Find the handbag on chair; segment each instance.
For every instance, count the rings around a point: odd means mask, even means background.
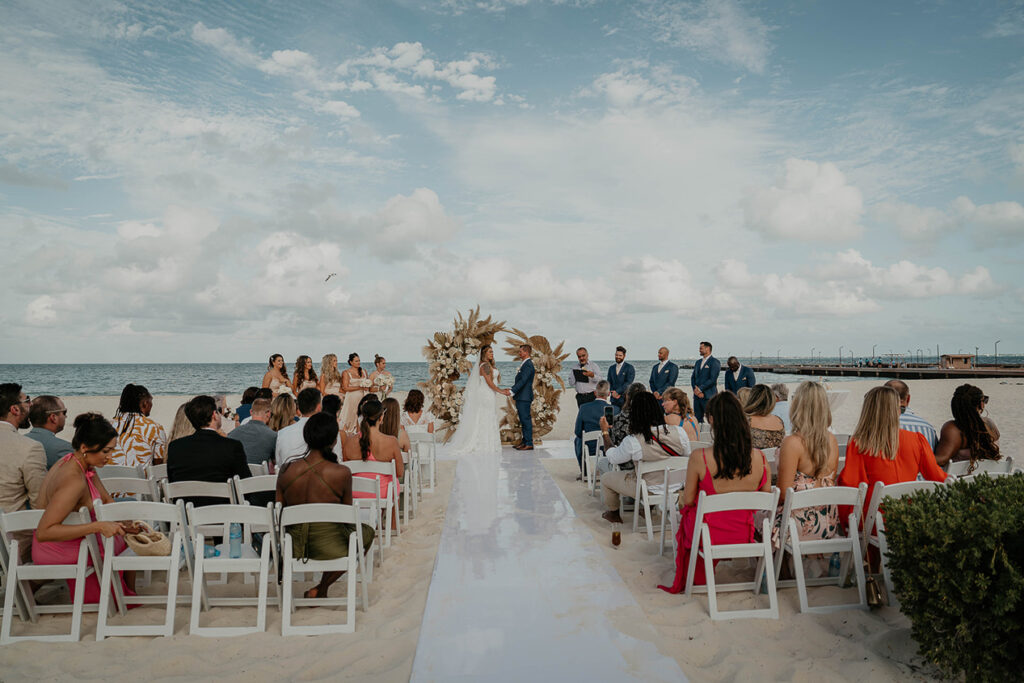
[[[128,546],[139,556],[169,556],[171,552],[171,543],[169,537],[161,532],[153,530],[148,524],[142,521],[135,521],[133,525],[142,530],[136,533],[126,534],[124,538]]]

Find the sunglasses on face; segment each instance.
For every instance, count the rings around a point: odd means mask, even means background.
[[[63,409],[59,410],[52,410],[46,412],[49,414],[60,414],[66,416],[67,414],[67,409]]]
[[[987,395],[983,395],[982,400],[982,404],[986,404],[989,402],[989,398]]]

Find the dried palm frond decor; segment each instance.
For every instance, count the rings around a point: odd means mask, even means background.
[[[453,322],[452,332],[437,331],[423,348],[423,354],[429,363],[429,381],[419,383],[431,403],[430,409],[436,418],[444,422],[445,442],[450,439],[459,420],[463,401],[462,395],[463,389],[455,385],[455,381],[462,375],[471,371],[473,363],[470,357],[477,355],[481,347],[493,343],[496,335],[505,330],[505,321],[493,322],[491,315],[481,319],[479,306],[464,317],[459,311]]]
[[[509,356],[517,357],[521,344],[529,344],[532,348],[531,359],[535,368],[534,387],[534,398],[531,407],[533,422],[535,444],[542,437],[551,431],[556,421],[560,405],[560,397],[565,388],[564,383],[559,374],[562,362],[568,357],[568,353],[563,353],[564,340],[554,350],[545,336],[529,336],[519,329],[513,328],[511,334],[506,340],[509,345],[504,349]],[[521,441],[522,432],[513,398],[508,397],[504,410],[505,415],[500,424],[502,443],[517,443]]]

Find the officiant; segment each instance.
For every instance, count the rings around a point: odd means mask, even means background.
[[[576,401],[578,406],[591,402],[595,399],[595,390],[601,375],[600,367],[590,359],[586,347],[581,347],[575,351],[579,362],[578,367],[572,368],[568,383],[576,390]]]

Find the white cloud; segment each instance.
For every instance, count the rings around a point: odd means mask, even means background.
[[[933,241],[946,235],[968,228],[968,234],[980,247],[1011,246],[1024,242],[1024,206],[1014,201],[1006,201],[977,205],[966,196],[960,196],[953,200],[947,210],[942,210],[902,203],[886,202],[874,208],[873,213],[878,219],[896,226],[904,237],[917,241]]]
[[[642,18],[650,24],[657,40],[674,44],[693,50],[703,57],[748,70],[760,74],[765,71],[772,48],[769,39],[770,27],[758,18],[749,13],[735,0],[701,0],[697,2],[666,2],[642,7],[638,12]]]
[[[920,207],[912,204],[900,202],[885,202],[872,207],[872,215],[879,220],[895,226],[903,237],[911,241],[928,242],[933,241],[955,231],[959,226],[957,219],[947,213],[931,207]]]
[[[603,95],[611,108],[623,109],[661,105],[677,105],[691,100],[694,92],[698,87],[696,81],[688,77],[675,74],[665,67],[659,66],[651,67],[647,62],[636,60],[625,64],[617,71],[599,75],[594,81],[591,87],[581,91],[585,95]]]
[[[962,196],[954,200],[953,208],[963,221],[973,226],[973,234],[978,243],[983,246],[1015,245],[1024,242],[1024,206],[1014,201],[1005,201],[988,204],[976,205],[968,198]]]
[[[826,263],[816,269],[817,277],[826,282],[838,282],[862,289],[874,297],[894,300],[931,298],[952,295],[985,295],[997,293],[999,289],[987,268],[978,266],[958,277],[950,274],[945,268],[923,266],[907,260],[901,260],[884,267],[875,266],[857,251],[851,249],[836,254]]]
[[[863,202],[860,190],[848,184],[842,172],[834,164],[791,158],[785,162],[785,173],[772,187],[750,190],[744,204],[746,226],[771,238],[828,242],[847,241],[861,236],[862,228],[859,222],[863,212]]]
[[[54,323],[57,319],[57,315],[54,309],[55,299],[49,295],[42,295],[34,299],[27,305],[25,313],[25,320],[29,325],[40,326],[45,326]]]
[[[380,210],[370,215],[357,219],[358,232],[371,246],[378,256],[387,260],[406,258],[415,254],[418,244],[443,243],[454,237],[459,228],[459,223],[447,214],[437,194],[428,188],[418,188],[409,196],[397,195],[388,200]]]

